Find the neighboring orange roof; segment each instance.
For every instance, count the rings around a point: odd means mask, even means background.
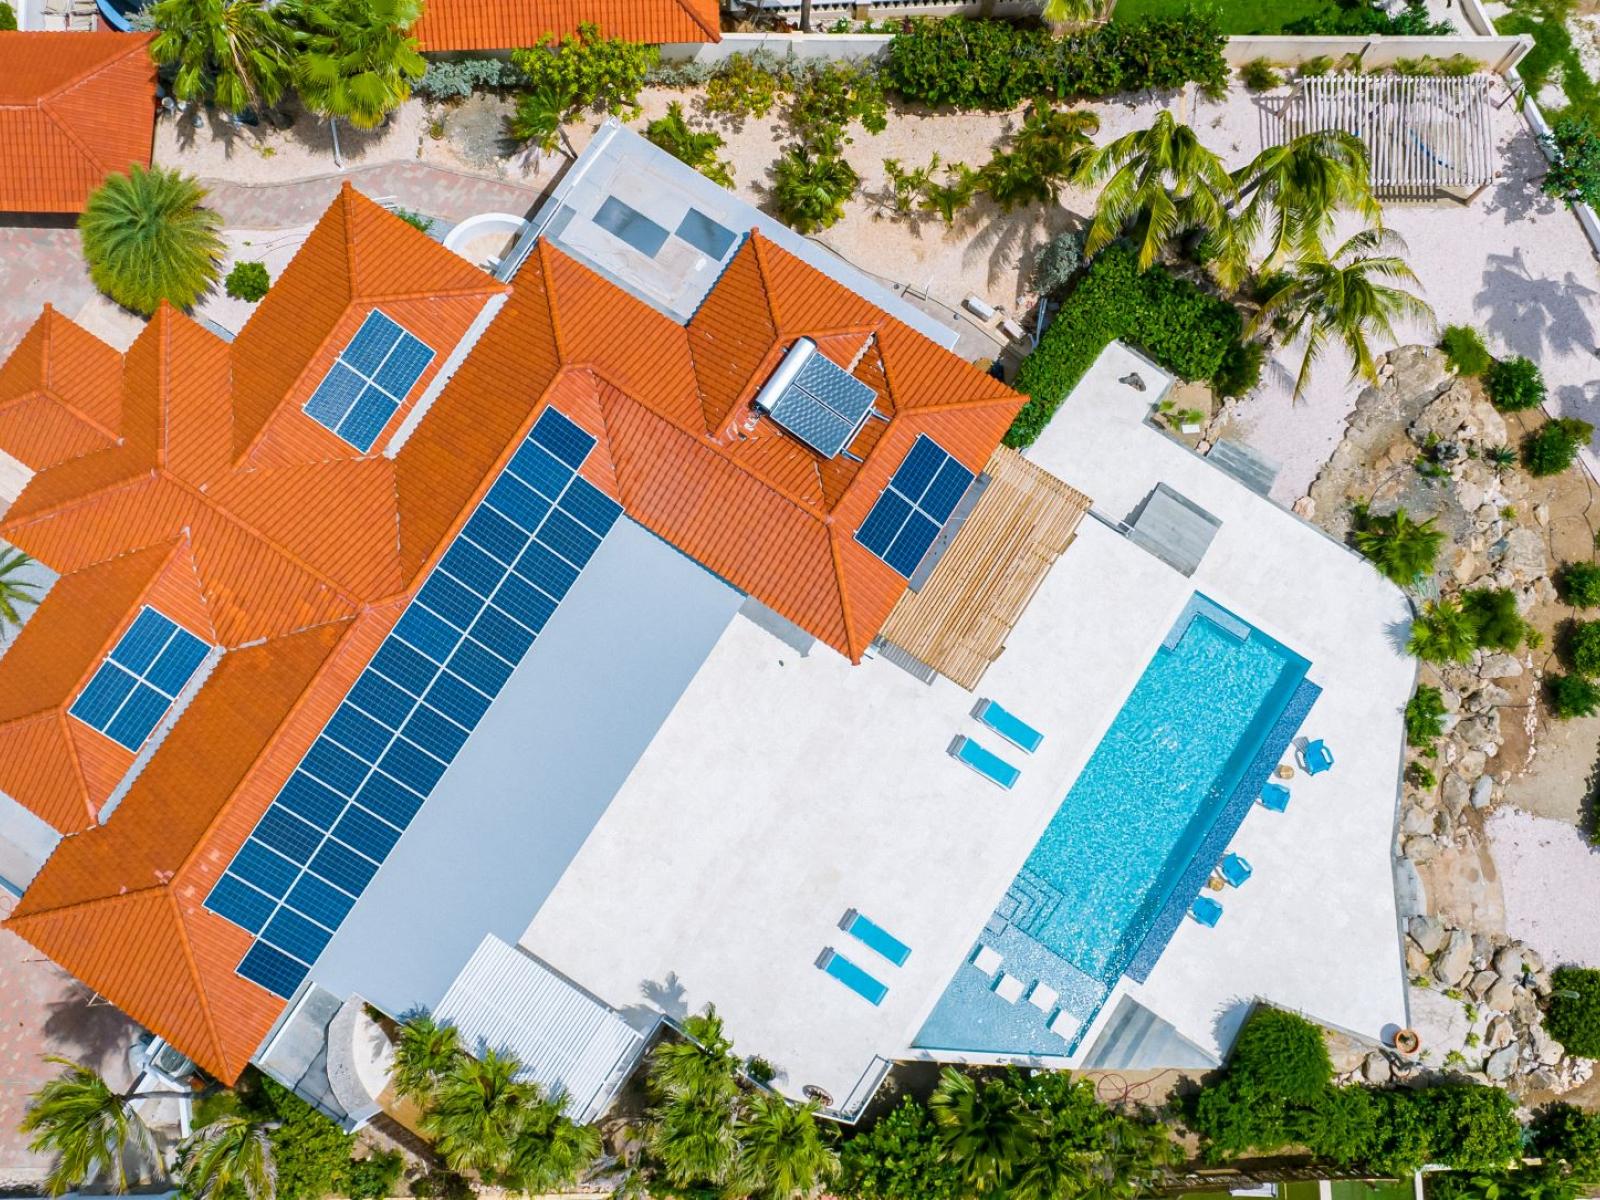
[[[423,14],[411,29],[422,50],[431,52],[501,50],[533,47],[547,34],[560,38],[576,33],[581,24],[594,24],[602,35],[647,44],[720,42],[720,14],[717,0],[427,0]]]
[[[89,193],[110,173],[126,171],[132,164],[150,165],[155,111],[156,70],[147,49],[153,34],[102,32],[12,32],[0,34],[0,212],[80,212]]]
[[[685,328],[543,241],[508,290],[346,187],[236,340],[230,345],[164,307],[112,370],[95,340],[49,314],[0,370],[0,447],[18,453],[34,431],[6,424],[7,401],[45,403],[106,434],[73,457],[65,433],[31,447],[41,469],[0,524],[0,535],[64,573],[0,666],[0,786],[64,830],[89,828],[64,839],[31,884],[8,926],[222,1080],[236,1079],[284,1004],[235,972],[250,936],[203,907],[204,898],[494,477],[546,407],[556,407],[598,438],[583,473],[645,527],[853,659],[860,658],[907,582],[854,541],[854,533],[919,432],[978,472],[1023,403],[1020,397],[755,232]],[[218,665],[130,783],[131,755],[98,755],[99,736],[60,715],[138,605],[160,593],[158,607],[224,649]],[[380,304],[436,350],[453,372],[424,412],[413,411],[434,375],[424,374],[390,424],[413,418],[404,441],[361,455],[300,411],[315,382],[367,313]],[[751,397],[801,335],[875,391],[877,411],[844,457],[824,459],[753,412]],[[59,394],[49,363],[68,344],[99,372],[83,396]],[[109,819],[93,824],[112,787],[125,790]]]
[[[37,471],[112,445],[117,441],[121,404],[121,355],[48,305],[0,369],[0,444],[10,448],[13,455]]]

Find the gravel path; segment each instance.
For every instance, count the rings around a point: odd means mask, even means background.
[[[1485,824],[1492,853],[1500,875],[1508,935],[1535,948],[1549,965],[1574,964],[1600,968],[1600,916],[1591,899],[1600,889],[1600,854],[1571,823],[1536,816],[1505,807],[1493,813]]]

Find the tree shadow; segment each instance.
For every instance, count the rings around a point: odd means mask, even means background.
[[[1516,353],[1534,359],[1566,355],[1593,355],[1596,347],[1596,331],[1583,303],[1600,295],[1569,269],[1560,281],[1537,277],[1530,271],[1520,246],[1507,254],[1488,255],[1481,288],[1473,303],[1474,311],[1485,312],[1484,329]],[[1587,384],[1569,389],[1581,393],[1594,390]]]
[[[1486,204],[1486,210],[1503,213],[1508,223],[1526,219],[1535,214],[1554,214],[1560,203],[1539,191],[1538,182],[1548,170],[1548,162],[1536,138],[1518,120],[1516,131],[1499,146],[1501,170]]]
[[[44,1034],[63,1056],[85,1065],[115,1081],[131,1073],[127,1053],[137,1038],[137,1026],[111,1004],[97,1000],[90,991],[74,981],[69,994],[49,1003],[43,1027]]]

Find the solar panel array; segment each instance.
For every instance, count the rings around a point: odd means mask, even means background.
[[[976,476],[925,434],[919,436],[856,533],[856,539],[903,576],[910,578]]]
[[[874,390],[856,379],[818,351],[807,359],[796,377],[782,392],[770,410],[771,419],[815,450],[829,458],[837,456],[853,441],[875,400]]]
[[[132,751],[140,749],[209,652],[207,644],[153,608],[144,607],[69,709],[69,714]]]
[[[595,440],[553,409],[545,411],[456,538],[208,896],[206,906],[257,937],[237,967],[238,973],[286,999],[298,986],[622,512],[619,505],[576,474]]]
[[[365,454],[435,356],[435,351],[376,308],[368,316],[303,407],[306,414]]]

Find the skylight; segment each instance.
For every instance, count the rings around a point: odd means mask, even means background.
[[[919,436],[856,533],[856,540],[909,580],[976,476],[925,434]]]
[[[208,645],[153,608],[145,606],[72,705],[69,714],[131,751],[139,750],[207,655]]]
[[[369,315],[305,404],[304,413],[365,454],[434,358],[435,351],[376,308]]]

